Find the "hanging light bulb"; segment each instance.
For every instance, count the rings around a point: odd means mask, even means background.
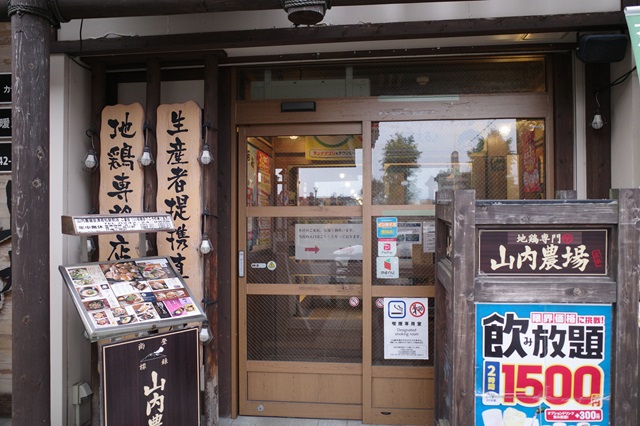
[[[96,169],[99,163],[98,157],[94,147],[94,142],[93,137],[98,133],[93,129],[89,129],[84,133],[89,137],[91,141],[91,145],[87,152],[87,153],[83,161],[83,169],[86,171],[92,171]]]
[[[209,343],[213,338],[209,330],[208,321],[204,320],[202,324],[199,334],[199,339],[200,341],[203,345]]]
[[[210,145],[208,143],[208,136],[209,132],[212,128],[211,123],[207,121],[207,122],[203,124],[202,129],[203,127],[204,140],[201,152],[199,157],[199,161],[200,161],[202,165],[206,165],[210,164],[213,160],[211,153]]]
[[[98,164],[98,160],[97,155],[94,149],[90,148],[87,152],[87,153],[83,162],[84,168],[87,171],[92,171],[96,168]]]
[[[96,249],[95,243],[91,237],[88,237],[86,241],[87,254],[89,258],[95,253]]]
[[[206,143],[202,146],[202,150],[199,159],[201,163],[201,164],[206,165],[210,164],[212,162],[213,158],[212,158],[209,145]]]
[[[591,123],[592,128],[596,130],[598,130],[602,128],[604,124],[600,111],[600,107],[599,96],[600,91],[596,91],[595,94],[595,99],[597,107],[596,107],[593,119]]]
[[[152,130],[151,125],[145,122],[144,126],[144,144],[143,151],[141,155],[138,159],[139,164],[144,167],[149,166],[154,163],[154,158],[150,148],[147,143],[149,139],[148,134],[149,130]]]
[[[200,252],[204,255],[205,255],[211,252],[213,248],[210,240],[207,233],[203,233],[202,236],[202,240],[200,246]]]
[[[601,115],[598,110],[596,112],[591,123],[592,128],[597,130],[601,129],[604,125],[604,123]]]
[[[154,159],[149,146],[145,145],[141,156],[139,159],[139,161],[141,165],[146,167],[154,163]]]

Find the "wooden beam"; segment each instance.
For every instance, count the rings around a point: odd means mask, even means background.
[[[99,136],[102,122],[101,117],[102,110],[106,105],[106,70],[105,63],[101,62],[97,62],[93,64],[91,71],[91,121],[89,130],[92,134],[93,146],[97,154],[101,152],[101,142]],[[91,343],[91,381],[92,389],[98,390],[95,397],[91,399],[91,414],[92,424],[100,424],[101,420],[101,378],[99,368],[100,350],[97,343]],[[92,172],[91,179],[91,208],[93,212],[99,212],[99,200],[100,174],[97,169]],[[97,250],[93,255],[93,261],[97,261],[99,254]],[[97,238],[92,237],[96,247],[98,247]],[[100,161],[107,161],[104,158]]]
[[[17,13],[11,16],[12,36],[12,73],[13,77],[12,138],[12,213],[12,286],[12,399],[12,422],[13,426],[51,425],[51,412],[50,291],[50,229],[49,225],[50,207],[50,147],[49,114],[50,92],[50,53],[51,27],[49,22],[41,17],[26,13]],[[47,8],[47,0],[13,1],[14,6]]]
[[[77,19],[137,16],[168,15],[220,12],[259,10],[283,9],[281,0],[140,0],[133,1],[127,0],[57,0],[57,7],[61,16],[67,20]],[[396,4],[454,2],[463,0],[331,0],[331,7],[352,6],[363,6]],[[7,2],[0,2],[0,16],[7,16]]]
[[[573,74],[572,53],[557,53],[550,56],[551,60],[551,79],[554,106],[553,111],[554,115],[553,138],[554,161],[553,165],[554,187],[554,192],[561,190],[574,190],[574,117]]]
[[[150,148],[153,156],[157,159],[157,140],[155,132],[157,121],[157,109],[160,104],[161,94],[161,66],[160,62],[157,58],[148,60],[146,76],[146,95],[145,124],[151,127],[146,133],[146,143]],[[145,171],[144,212],[153,212],[157,211],[156,207],[157,189],[157,171],[156,167],[144,167]],[[148,235],[155,241],[155,233]]]
[[[203,119],[205,138],[210,147],[213,162],[207,165],[203,165],[203,204],[205,208],[205,227],[204,231],[209,235],[213,248],[211,252],[204,256],[203,274],[204,284],[204,304],[211,335],[214,336],[214,340],[204,348],[204,426],[216,426],[219,420],[218,361],[218,351],[219,345],[217,345],[219,308],[218,299],[218,255],[220,247],[219,241],[224,241],[224,236],[218,231],[218,193],[217,174],[219,162],[218,154],[219,72],[217,56],[209,55],[205,58],[205,84],[204,115]]]
[[[356,50],[291,54],[281,54],[250,56],[219,56],[221,65],[239,64],[276,63],[296,62],[297,65],[316,64],[320,61],[335,60],[358,61],[372,59],[402,57],[430,57],[434,58],[455,55],[459,56],[463,55],[542,54],[551,52],[569,54],[574,52],[577,46],[575,42],[557,43],[503,45],[437,47],[431,48],[407,49]],[[148,55],[129,55],[117,56],[110,55],[106,56],[96,56],[81,59],[90,65],[96,61],[107,62],[110,71],[118,71],[118,82],[144,82],[145,71],[126,71],[144,68]],[[193,53],[183,56],[176,53],[156,56],[159,57],[171,57],[169,62],[162,61],[164,67],[180,66],[183,68],[163,70],[163,81],[202,80],[203,53]]]
[[[231,148],[235,142],[231,115],[235,98],[235,82],[232,68],[220,68],[218,106],[219,114],[217,138],[217,150],[216,161],[218,165],[217,177],[218,181],[218,235],[231,235],[235,219],[232,212],[233,198],[233,180],[234,176],[232,164],[234,160]],[[232,279],[235,269],[233,259],[235,253],[231,246],[227,249],[217,251],[218,264],[229,266],[217,269],[218,289],[218,333],[217,337],[218,361],[219,415],[223,417],[231,417],[233,413],[232,409],[233,403],[233,366],[232,357],[234,353],[232,337],[233,317],[233,303],[237,304],[232,294]]]
[[[148,54],[173,52],[181,54],[235,48],[262,47],[297,44],[297,45],[367,41],[444,38],[451,37],[482,36],[527,33],[588,31],[622,30],[626,28],[624,13],[618,12],[605,12],[603,13],[551,15],[541,16],[518,16],[514,17],[385,23],[364,23],[353,25],[345,25],[231,31],[221,32],[163,35],[143,37],[109,38],[75,41],[54,41],[51,47],[52,53],[64,53],[74,56],[88,57],[106,55]]]
[[[587,162],[586,167],[587,193],[587,199],[608,199],[611,186],[611,101],[609,82],[610,84],[610,63],[605,63],[585,64],[585,82],[584,86],[585,94],[585,127]],[[596,109],[600,111],[605,125],[600,129],[593,129],[591,125]]]

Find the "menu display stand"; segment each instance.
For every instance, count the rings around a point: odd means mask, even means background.
[[[169,258],[159,256],[153,257],[62,266],[58,267],[61,273],[91,341],[138,332],[203,321],[207,318],[199,305],[192,297],[184,281]]]
[[[100,262],[58,266],[89,337],[92,342],[139,332],[205,321],[206,317],[197,300],[193,299],[188,287],[170,258],[166,256],[157,256],[133,259],[122,259]],[[175,230],[170,214],[157,213],[136,214],[62,216],[62,232],[68,235],[87,236],[112,233],[145,233]]]

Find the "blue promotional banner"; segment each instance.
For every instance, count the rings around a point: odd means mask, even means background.
[[[527,304],[477,304],[476,309],[475,426],[610,426],[610,398],[612,310],[611,305]]]

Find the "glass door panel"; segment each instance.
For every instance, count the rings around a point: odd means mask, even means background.
[[[291,416],[304,402],[309,417],[362,418],[363,307],[361,302],[363,277],[363,145],[360,125],[317,127],[310,132],[311,126],[281,126],[277,128],[249,129],[241,141],[242,149],[246,150],[246,164],[241,164],[240,248],[245,254],[245,274],[239,280],[241,323],[240,401],[241,415]],[[332,132],[347,127],[358,132]]]

